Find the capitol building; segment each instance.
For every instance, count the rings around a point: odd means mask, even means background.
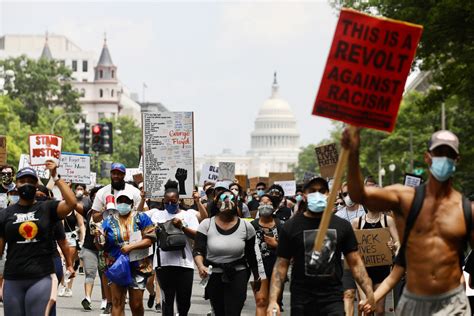
[[[255,120],[254,129],[250,136],[251,138],[251,148],[246,155],[233,155],[228,149],[217,155],[208,155],[196,158],[196,170],[199,177],[203,164],[208,163],[216,166],[221,162],[234,162],[236,175],[247,175],[250,177],[267,177],[270,172],[291,172],[298,161],[298,155],[300,151],[299,144],[299,133],[297,127],[297,123],[291,108],[287,101],[281,98],[279,94],[279,86],[275,73],[270,98],[263,103]]]

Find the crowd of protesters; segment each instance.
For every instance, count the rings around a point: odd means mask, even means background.
[[[466,242],[472,240],[472,204],[453,188],[452,179],[459,156],[459,142],[453,132],[441,131],[432,135],[425,156],[429,171],[429,180],[415,189],[404,185],[379,186],[371,176],[363,177],[359,165],[359,135],[344,131],[341,145],[350,152],[346,183],[335,189],[322,176],[309,179],[297,186],[296,193],[290,196],[277,184],[257,183],[255,187],[244,191],[242,183],[220,180],[194,189],[192,203],[186,203],[179,193],[177,182],[166,182],[163,199],[147,200],[142,183],[125,182],[126,168],[122,163],[112,163],[109,185],[91,188],[79,183],[67,183],[58,175],[56,163],[49,161],[46,165],[51,177],[46,188],[30,166],[17,171],[10,165],[1,166],[0,194],[6,195],[6,207],[0,211],[0,287],[5,315],[56,315],[56,295],[71,297],[73,281],[83,274],[84,295],[81,306],[84,311],[101,310],[102,314],[123,315],[127,302],[133,315],[144,315],[143,293],[148,292],[147,307],[168,316],[177,314],[184,316],[190,312],[194,277],[198,273],[212,315],[240,315],[246,301],[249,282],[254,295],[256,315],[278,315],[286,309],[293,315],[353,315],[355,306],[366,312],[385,315],[385,297],[397,284],[406,286],[398,301],[397,313],[401,315],[470,315],[469,302],[464,292],[462,273]],[[354,231],[383,228],[389,230],[390,238],[386,245],[393,255],[394,265],[365,267]],[[337,196],[321,251],[315,253],[313,245],[330,192],[336,190]],[[93,306],[91,297],[97,275],[100,280],[102,306]],[[289,307],[283,305],[283,288],[288,281],[291,295]],[[468,273],[474,272],[474,259],[468,257],[465,268]],[[61,196],[54,196],[49,186],[53,182]]]

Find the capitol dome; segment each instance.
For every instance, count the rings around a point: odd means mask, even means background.
[[[275,72],[271,96],[262,105],[256,118],[254,130],[251,134],[251,152],[256,153],[284,153],[293,154],[299,152],[299,133],[297,129],[296,121],[289,103],[279,97],[279,88]]]

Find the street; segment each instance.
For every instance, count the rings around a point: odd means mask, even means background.
[[[65,315],[69,316],[84,315],[87,313],[90,315],[100,315],[101,294],[100,289],[100,284],[98,278],[96,280],[92,297],[92,312],[85,312],[82,307],[81,302],[84,297],[83,283],[84,275],[77,275],[73,284],[73,297],[58,297],[57,310],[57,315],[60,316]],[[199,284],[199,276],[196,271],[194,278],[193,287],[193,292],[191,302],[190,316],[205,315],[210,311],[210,302],[203,299],[203,289]],[[241,315],[255,315],[255,302],[253,294],[249,285],[247,293],[247,299]],[[148,292],[145,290],[144,298],[145,315],[158,315],[154,311],[147,308],[146,303],[148,299]],[[289,306],[289,295],[288,284],[286,284],[284,296],[284,302],[285,306]],[[131,315],[130,309],[126,306],[126,315]],[[3,308],[0,308],[0,315],[4,315]],[[290,314],[285,312],[281,315],[288,315]]]

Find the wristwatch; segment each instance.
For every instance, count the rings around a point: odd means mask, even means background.
[[[54,177],[50,177],[52,178],[54,182],[57,182],[61,177],[57,172],[56,175]]]

